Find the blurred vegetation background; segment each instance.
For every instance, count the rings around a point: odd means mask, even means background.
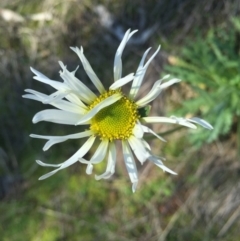
[[[238,241],[240,236],[240,150],[240,11],[240,0],[205,0],[201,1],[183,0],[117,1],[63,0],[0,0],[0,7],[0,136],[0,235],[2,241],[44,241],[77,240],[152,241],[201,240]],[[182,82],[166,91],[153,105],[152,114],[158,114],[184,116],[199,116],[210,122],[216,128],[211,132],[199,128],[196,132],[181,128],[173,133],[170,126],[159,126],[154,130],[165,134],[168,144],[151,141],[156,153],[167,158],[167,165],[177,172],[178,176],[170,176],[149,163],[139,167],[140,177],[139,189],[132,195],[130,183],[121,158],[117,161],[117,171],[112,180],[96,181],[93,176],[87,176],[81,165],[77,164],[43,181],[39,182],[37,178],[49,170],[35,164],[36,159],[52,163],[61,162],[74,153],[82,143],[78,141],[70,141],[57,145],[45,153],[41,149],[43,144],[41,140],[30,139],[29,134],[62,135],[77,132],[76,128],[48,123],[32,124],[31,120],[35,113],[45,108],[42,104],[23,99],[24,89],[29,88],[51,94],[51,88],[33,80],[29,67],[32,66],[50,78],[60,80],[58,60],[62,60],[72,71],[80,64],[77,76],[89,85],[88,80],[76,55],[70,50],[69,46],[83,46],[87,57],[93,68],[106,86],[112,82],[112,70],[114,55],[122,35],[128,28],[139,30],[132,42],[127,46],[123,56],[124,74],[135,71],[143,52],[151,45],[155,50],[160,43],[163,48],[149,68],[142,91],[142,95],[164,72],[180,78]],[[96,173],[105,170],[105,162],[96,167]]]

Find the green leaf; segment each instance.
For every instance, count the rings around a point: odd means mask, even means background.
[[[151,106],[149,105],[146,106],[138,109],[138,112],[141,118],[146,117],[149,115],[151,108]]]

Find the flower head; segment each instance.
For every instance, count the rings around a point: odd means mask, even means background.
[[[139,162],[143,163],[147,160],[151,161],[163,170],[173,174],[177,174],[164,165],[161,159],[153,154],[149,145],[144,139],[144,134],[149,133],[164,141],[164,139],[158,135],[151,129],[144,124],[150,123],[170,123],[177,124],[191,128],[196,128],[195,124],[198,124],[208,129],[212,129],[211,125],[202,119],[196,118],[187,119],[174,117],[149,117],[142,113],[145,107],[156,98],[162,92],[160,91],[181,80],[175,78],[162,82],[170,77],[168,76],[156,81],[147,95],[140,99],[136,98],[138,92],[142,83],[145,73],[150,63],[160,49],[160,46],[146,63],[145,60],[150,49],[145,52],[139,64],[137,71],[126,76],[122,77],[122,61],[121,56],[127,42],[136,31],[127,30],[116,52],[113,71],[114,75],[114,82],[107,90],[103,85],[93,70],[85,56],[82,48],[70,48],[77,54],[81,61],[84,69],[97,90],[97,94],[90,89],[83,83],[75,77],[75,71],[69,72],[64,64],[59,62],[62,69],[59,73],[64,82],[53,81],[33,68],[30,68],[35,75],[34,79],[53,87],[56,91],[50,95],[47,95],[30,89],[24,90],[28,93],[22,97],[42,102],[44,104],[50,104],[58,109],[48,109],[38,112],[33,118],[33,123],[44,121],[60,124],[75,125],[87,125],[87,130],[82,132],[63,136],[46,136],[33,134],[29,135],[34,138],[46,139],[47,141],[43,148],[44,151],[48,150],[52,145],[66,141],[70,139],[87,138],[86,142],[82,145],[78,151],[68,159],[62,163],[58,164],[48,164],[39,160],[35,161],[42,166],[54,167],[54,170],[40,177],[41,180],[49,177],[61,170],[77,162],[79,162],[87,165],[86,171],[87,175],[92,173],[93,165],[101,162],[107,158],[107,167],[105,172],[101,175],[95,175],[96,180],[106,179],[112,176],[115,171],[115,165],[117,157],[115,144],[117,140],[121,140],[124,159],[129,176],[132,183],[132,189],[134,193],[138,182],[138,173],[136,168],[134,155]],[[100,143],[90,160],[83,159],[86,153],[87,154],[97,139]],[[132,81],[132,85],[129,94],[122,93],[121,87]]]

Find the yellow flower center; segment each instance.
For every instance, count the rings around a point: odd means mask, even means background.
[[[102,139],[108,139],[111,141],[117,139],[128,139],[132,134],[133,129],[139,117],[139,114],[137,109],[137,105],[132,101],[123,95],[121,99],[111,105],[104,108],[100,111],[92,118],[90,128],[93,131]],[[108,97],[116,93],[122,93],[118,90],[111,90],[97,97],[89,107],[91,109],[99,103]]]

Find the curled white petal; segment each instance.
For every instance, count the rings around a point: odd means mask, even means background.
[[[51,104],[51,102],[57,101],[62,99],[71,93],[71,91],[69,90],[65,90],[67,91],[57,91],[54,93],[48,96],[43,101],[44,104]]]
[[[156,137],[162,141],[166,142],[166,140],[162,137],[160,136],[151,129],[149,127],[142,125],[143,131],[146,133],[150,133],[154,135]]]
[[[39,160],[35,160],[37,161],[35,162],[41,166],[46,167],[59,167],[63,164],[51,164],[45,163]]]
[[[136,166],[135,161],[130,148],[127,142],[126,141],[122,141],[123,154],[126,167],[131,181],[133,185],[132,186],[132,191],[134,192],[136,191],[136,187],[138,182],[138,175]]]
[[[63,98],[69,94],[70,92],[70,90],[61,91],[57,91],[50,95],[47,95],[37,91],[30,89],[26,89],[25,92],[30,93],[37,97],[35,100],[41,101],[44,104],[51,104],[51,102],[55,102]],[[22,96],[26,98],[28,97],[24,96]]]
[[[105,89],[101,82],[93,70],[91,66],[88,61],[84,55],[82,46],[81,49],[81,50],[77,47],[70,47],[78,56],[80,59],[83,65],[85,71],[92,82],[101,94],[102,93],[106,90]]]
[[[172,118],[166,117],[144,117],[141,119],[147,123],[170,123],[177,124],[188,127],[194,129],[196,129],[196,126],[188,121],[188,120],[182,118],[170,117]]]
[[[150,152],[151,150],[151,148],[147,141],[146,142],[143,138],[142,141],[142,142],[145,148]]]
[[[176,173],[164,165],[160,159],[154,156],[150,156],[148,159],[153,162],[153,163],[159,167],[164,171],[168,172],[174,175],[177,175],[177,173]]]
[[[86,112],[86,108],[84,108],[81,106],[75,103],[74,103],[64,100],[57,98],[53,100],[48,104],[50,104],[59,109],[66,111],[80,114],[84,114]],[[26,98],[34,100],[39,101],[45,104],[45,100],[48,99],[48,95],[44,94],[34,90],[29,89],[25,90],[25,91],[33,94],[27,94],[23,95],[23,98]]]
[[[89,130],[79,133],[73,134],[62,136],[48,136],[32,134],[29,136],[33,138],[46,139],[48,140],[44,146],[43,149],[45,151],[49,149],[52,145],[66,141],[70,139],[77,139],[87,137],[94,134],[93,133],[91,130]]]
[[[73,113],[64,111],[62,110],[51,109],[47,109],[37,113],[33,118],[33,123],[37,123],[41,121],[46,121],[60,124],[75,125],[82,117],[82,115],[80,114]]]
[[[58,165],[60,167],[56,169],[55,170],[48,173],[40,177],[39,180],[42,180],[47,178],[53,175],[60,170],[65,168],[73,164],[78,161],[78,159],[84,156],[89,150],[92,146],[94,142],[96,137],[92,136],[91,136],[77,152],[67,160],[64,162]],[[44,164],[47,165],[52,165],[50,164]],[[43,164],[43,162],[40,163]]]
[[[109,88],[109,89],[114,90],[115,90],[121,87],[126,84],[132,80],[133,80],[134,76],[134,74],[132,73],[128,75],[120,79],[119,79],[112,84]]]
[[[115,172],[116,156],[116,150],[115,145],[112,141],[111,143],[109,143],[108,160],[106,171],[103,174],[99,175],[95,175],[95,179],[98,180],[103,179],[107,179],[111,177],[114,173]]]
[[[132,88],[131,86],[129,97],[132,99],[134,99],[138,92],[141,86],[142,82],[143,79],[146,71],[146,68],[143,67],[144,63],[145,60],[147,55],[151,48],[150,48],[146,50],[141,60],[135,75],[132,85]]]
[[[58,172],[57,168],[56,170],[50,172],[40,177],[39,180],[43,180],[53,175]]]
[[[65,98],[71,102],[76,104],[80,106],[85,109],[86,109],[86,105],[84,104],[76,93],[73,93],[73,90],[72,93],[68,94]]]
[[[63,83],[49,79],[49,78],[38,71],[31,67],[30,66],[31,71],[37,76],[32,77],[35,79],[41,82],[49,85],[58,90],[62,90],[67,89],[69,88]]]
[[[116,81],[121,78],[122,74],[122,61],[121,59],[122,53],[126,45],[126,44],[133,34],[137,32],[137,30],[130,32],[130,28],[125,34],[116,52],[114,62],[114,70],[113,68],[114,76],[114,81]]]
[[[35,95],[31,94],[26,94],[21,96],[24,98],[25,98],[38,101],[42,102],[42,99],[39,97]]]
[[[85,108],[74,103],[72,103],[68,101],[63,100],[59,100],[59,101],[52,102],[51,105],[57,108],[65,111],[74,113],[82,115],[86,112],[86,109]]]
[[[151,57],[143,67],[143,65],[146,57],[151,48],[147,49],[143,56],[141,60],[138,68],[136,72],[135,77],[133,81],[129,97],[134,100],[139,90],[142,83],[142,81],[145,75],[147,69],[149,65],[155,56],[156,56],[160,49],[160,45]]]
[[[89,104],[96,98],[96,95],[84,84],[77,78],[75,76],[75,71],[73,72],[69,72],[64,64],[60,61],[59,62],[60,66],[62,67],[63,71],[59,72],[61,77],[71,89],[75,90],[77,92],[82,93],[78,96],[86,103]]]
[[[160,80],[156,81],[149,93],[146,95],[141,99],[136,102],[136,104],[140,107],[142,107],[146,105],[152,101],[160,94],[163,89],[172,84],[176,83],[180,81],[179,79],[172,79],[169,81],[163,84],[160,83],[165,79],[169,77],[169,75],[168,75],[166,76]]]
[[[140,122],[138,121],[136,125],[134,126],[133,131],[133,135],[138,138],[139,138],[139,139],[143,137],[144,131]]]
[[[95,116],[99,111],[108,106],[114,103],[119,100],[119,99],[123,97],[119,94],[117,93],[105,99],[98,104],[92,109],[84,115],[75,123],[76,125],[83,124],[84,124]]]
[[[141,139],[137,139],[136,137],[132,136],[128,139],[128,141],[135,155],[142,165],[150,155],[149,151],[145,148],[144,144],[143,144]]]
[[[167,88],[172,85],[181,81],[181,79],[174,78],[170,80],[169,81],[162,84],[161,84],[160,88],[161,86],[161,89],[163,89]]]
[[[87,166],[86,170],[86,174],[91,175],[92,174],[93,166],[90,162]]]
[[[194,118],[187,119],[188,121],[198,124],[207,129],[212,130],[213,128],[213,126],[211,124],[204,120],[197,117],[192,117]]]
[[[108,140],[105,140],[101,141],[101,142],[94,154],[90,160],[89,163],[93,163],[96,164],[101,162],[105,157],[107,152],[109,142]]]
[[[47,77],[38,71],[30,67],[31,71],[35,74],[37,75],[33,77],[33,78],[41,82],[49,85],[58,90],[63,91],[68,91],[70,90],[69,86],[64,83],[61,83],[57,81],[52,80]],[[84,107],[83,103],[81,101],[76,95],[77,94],[68,94],[66,97],[66,99],[83,107]]]

